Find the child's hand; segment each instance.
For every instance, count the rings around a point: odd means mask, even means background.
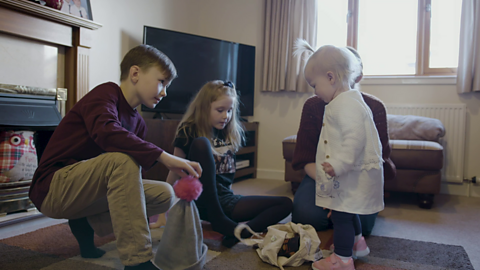
[[[333,210],[329,209],[329,213],[327,214],[327,218],[330,218],[332,213],[332,211]],[[323,209],[326,210],[328,209],[324,207]]]
[[[323,164],[322,162],[323,169],[327,174],[333,177],[335,176],[335,172],[333,167],[332,167],[330,163],[326,162],[324,162]]]
[[[189,175],[193,176],[196,178],[200,178],[202,173],[202,169],[199,163],[187,160],[170,154],[164,151],[157,160],[162,163],[171,171],[172,171],[181,177],[185,177]]]

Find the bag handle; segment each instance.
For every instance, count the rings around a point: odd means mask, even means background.
[[[242,224],[238,224],[237,226],[234,230],[234,234],[237,239],[244,244],[249,246],[253,246],[256,244],[260,244],[264,239],[265,238],[259,235],[259,234],[255,232],[246,224],[240,223]],[[243,239],[241,236],[241,231],[242,233],[243,229],[247,229],[252,235],[257,237],[260,239],[255,239],[247,238]]]

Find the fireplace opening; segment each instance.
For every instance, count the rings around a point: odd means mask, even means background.
[[[14,85],[0,84],[0,132],[11,134],[9,131],[17,132],[24,131],[29,134],[33,133],[33,144],[36,154],[36,167],[51,136],[61,120],[65,109],[66,92],[65,89],[51,89]],[[24,178],[20,180],[12,178],[4,177],[0,184],[0,225],[3,226],[18,222],[40,215],[28,197],[28,193],[32,179]],[[6,153],[13,150],[10,144],[8,147],[0,147],[0,157],[4,158],[4,162],[10,162],[9,165],[16,164],[20,164],[19,160],[13,160],[15,156],[20,156],[19,151],[12,153]],[[2,143],[15,143],[20,138],[8,138],[10,141]],[[22,171],[32,167],[31,164],[26,165],[22,163]],[[25,173],[25,175],[33,176],[33,173]],[[33,213],[32,215],[20,213],[27,212]],[[17,215],[20,218],[10,218]],[[12,156],[12,159],[5,161],[5,160]],[[31,158],[29,162],[33,162]]]

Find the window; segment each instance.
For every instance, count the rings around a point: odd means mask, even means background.
[[[346,13],[348,10],[348,0],[318,0],[317,35],[317,47],[328,44],[338,46],[346,46],[347,29],[346,18]]]
[[[455,75],[458,61],[460,22],[462,0],[338,0],[334,1],[324,0],[318,0],[318,19],[317,46],[328,44],[343,46],[347,45],[356,48],[362,57],[365,75]]]
[[[459,40],[461,9],[461,1],[449,0],[431,0],[431,8],[435,12],[431,12],[430,27],[430,48],[429,61],[430,65],[429,68],[438,69],[436,68],[455,67],[458,65],[458,53],[448,53],[451,52],[459,52]]]

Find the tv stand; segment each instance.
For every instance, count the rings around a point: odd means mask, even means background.
[[[258,142],[258,130],[259,122],[243,122],[245,130],[246,141],[245,142],[245,146],[240,149],[236,154],[236,161],[243,160],[249,160],[249,166],[241,169],[237,169],[235,175],[235,180],[241,178],[256,178],[257,170],[257,164]]]
[[[153,119],[170,119],[165,113],[157,112],[155,112],[154,116],[153,114]]]
[[[240,149],[236,154],[236,160],[248,160],[250,166],[236,170],[235,179],[244,178],[256,178],[257,166],[258,134],[259,122],[242,122],[245,128],[246,136],[245,146]],[[169,153],[173,154],[173,143],[177,127],[180,122],[178,119],[144,119],[148,130],[145,140],[151,142]],[[158,163],[142,175],[146,179],[166,181],[168,170],[163,164]]]

